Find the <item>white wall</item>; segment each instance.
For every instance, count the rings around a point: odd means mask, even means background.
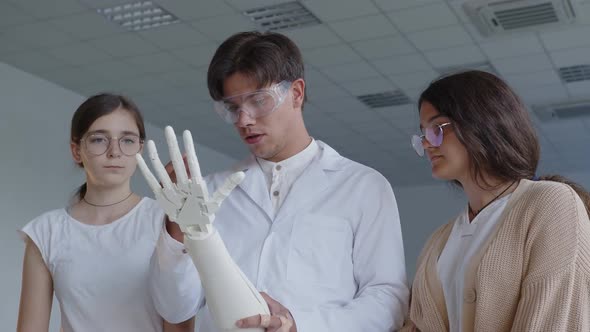
[[[447,184],[443,183],[436,185],[404,187],[396,187],[393,182],[394,190],[400,214],[406,261],[407,272],[410,283],[414,276],[416,261],[419,254],[428,237],[440,226],[449,221],[459,213],[465,206],[466,201],[461,192]]]
[[[69,124],[74,111],[85,98],[79,95],[4,64],[0,63],[0,169],[0,210],[3,215],[0,226],[0,331],[15,331],[19,304],[23,252],[24,246],[16,231],[27,222],[44,211],[62,207],[66,204],[72,193],[83,181],[83,173],[72,161],[69,151]],[[198,151],[203,173],[226,168],[236,161],[207,147],[199,146]],[[147,134],[149,138],[154,139],[160,148],[164,142],[163,130],[147,123]],[[144,181],[136,174],[133,183],[134,190],[144,195],[153,196]],[[55,300],[50,331],[59,331],[59,322],[58,305]]]

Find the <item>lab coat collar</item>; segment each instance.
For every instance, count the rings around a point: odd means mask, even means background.
[[[346,159],[324,142],[317,140],[320,152],[317,156],[294,183],[285,201],[279,210],[276,217],[281,218],[301,210],[309,205],[305,203],[312,201],[328,187],[330,183],[326,172],[339,171],[343,168]],[[261,167],[256,160],[255,156],[251,155],[246,159],[239,163],[234,168],[235,171],[244,171],[247,175],[239,186],[257,205],[265,211],[269,219],[272,220],[272,205]]]

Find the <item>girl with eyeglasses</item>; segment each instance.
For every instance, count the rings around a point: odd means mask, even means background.
[[[428,157],[434,178],[451,181],[464,191],[467,201],[465,209],[453,220],[439,228],[428,240],[419,258],[412,288],[410,312],[402,331],[590,331],[590,221],[588,217],[590,196],[583,188],[559,176],[535,177],[540,151],[539,143],[525,106],[509,86],[494,75],[479,71],[469,71],[440,78],[434,82],[420,95],[419,106],[421,135],[412,137],[412,144],[418,155]]]
[[[62,331],[123,331],[130,332],[191,331],[193,323],[189,316],[184,324],[171,324],[162,320],[148,291],[149,265],[159,237],[164,233],[164,213],[155,201],[132,193],[130,180],[136,168],[135,155],[141,151],[146,134],[142,117],[136,105],[126,97],[110,94],[101,94],[88,98],[74,113],[71,124],[70,147],[74,162],[85,171],[86,181],[79,189],[70,206],[45,213],[28,223],[22,230],[26,245],[23,267],[21,296],[17,331],[48,331],[54,293],[60,304]]]

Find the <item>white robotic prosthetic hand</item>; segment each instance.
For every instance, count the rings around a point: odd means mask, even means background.
[[[164,131],[177,180],[176,184],[172,182],[159,157],[154,142],[150,140],[147,144],[148,155],[162,186],[151,172],[140,154],[136,155],[139,167],[155,195],[156,199],[168,215],[169,219],[179,225],[184,235],[184,244],[199,273],[206,300],[213,319],[218,329],[225,332],[244,331],[263,331],[263,329],[238,329],[235,324],[237,320],[254,315],[269,315],[269,308],[263,298],[231,258],[219,234],[213,226],[215,213],[223,201],[244,178],[244,172],[238,172],[231,175],[210,199],[206,184],[202,178],[190,131],[184,131],[183,137],[186,156],[189,168],[189,175],[186,170],[174,131],[171,127],[167,126]]]

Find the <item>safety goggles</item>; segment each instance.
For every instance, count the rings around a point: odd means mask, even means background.
[[[423,140],[426,139],[431,146],[438,147],[442,144],[444,131],[443,128],[452,124],[449,122],[428,127],[423,129],[423,135],[413,135],[411,139],[412,146],[416,152],[420,156],[424,156],[425,150],[424,151]]]
[[[214,106],[215,110],[227,123],[234,124],[238,121],[240,112],[246,113],[249,117],[254,119],[266,116],[275,111],[282,103],[285,99],[291,85],[290,81],[284,81],[274,84],[268,88],[261,89],[251,92],[230,96],[214,102]]]

